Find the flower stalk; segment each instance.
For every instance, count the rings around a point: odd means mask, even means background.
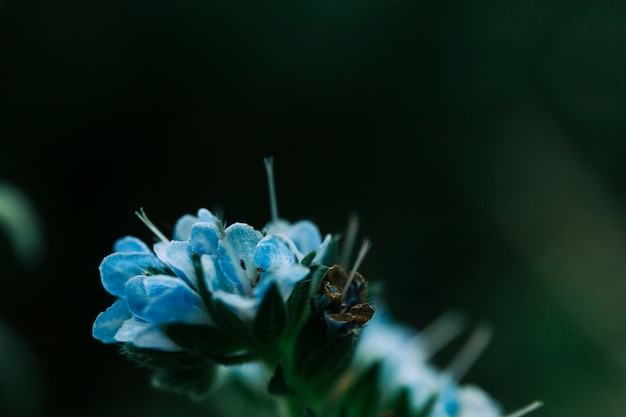
[[[171,239],[159,230],[141,208],[136,214],[158,239],[152,247],[132,235],[116,240],[112,253],[103,259],[99,269],[103,288],[115,298],[111,306],[95,318],[92,336],[105,343],[118,344],[128,359],[151,370],[154,387],[182,394],[199,401],[212,397],[212,401],[220,402],[214,392],[221,389],[239,392],[269,414],[284,417],[504,417],[500,404],[479,388],[458,382],[490,341],[491,330],[480,326],[447,370],[438,370],[429,360],[433,352],[460,332],[459,320],[442,321],[447,329],[420,333],[395,321],[375,294],[371,294],[368,282],[359,271],[372,244],[365,238],[351,268],[347,268],[357,231],[358,217],[352,214],[345,234],[321,234],[317,226],[307,219],[292,223],[278,217],[272,158],[264,159],[269,188],[271,220],[261,230],[240,222],[228,225],[206,208],[181,216],[175,224]],[[519,417],[539,407],[537,402],[506,417]]]

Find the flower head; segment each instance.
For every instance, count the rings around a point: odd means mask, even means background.
[[[179,349],[161,330],[160,325],[168,323],[214,324],[208,303],[217,299],[244,321],[253,320],[267,290],[272,284],[276,285],[284,301],[288,298],[295,284],[307,275],[309,268],[300,264],[303,255],[289,238],[282,234],[265,234],[244,223],[235,223],[225,228],[219,219],[206,209],[200,209],[196,216],[184,215],[175,223],[173,240],[157,242],[152,249],[139,239],[128,236],[117,241],[114,246],[114,253],[104,258],[100,266],[102,286],[117,299],[111,307],[99,315],[94,324],[93,336],[106,343],[117,342],[130,342],[139,347],[168,350]],[[140,216],[148,225],[152,225],[142,211]],[[203,298],[203,290],[210,295],[210,300]]]
[[[196,214],[185,214],[175,222],[172,239],[165,236],[148,218],[142,209],[136,214],[159,239],[151,248],[138,238],[127,236],[116,241],[112,253],[104,258],[99,268],[103,288],[117,298],[112,306],[98,316],[93,324],[93,337],[106,343],[127,342],[138,347],[168,351],[183,350],[164,331],[163,325],[171,323],[223,327],[214,313],[219,306],[226,308],[242,322],[248,324],[253,322],[269,289],[275,287],[283,303],[287,301],[296,283],[305,278],[310,268],[300,263],[306,255],[322,245],[321,233],[312,221],[304,220],[292,224],[277,217],[271,159],[267,159],[266,164],[271,191],[272,219],[261,231],[245,223],[237,222],[227,226],[212,212],[204,208],[199,209]]]

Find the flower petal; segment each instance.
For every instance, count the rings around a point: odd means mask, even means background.
[[[218,226],[213,222],[196,222],[191,228],[189,241],[189,245],[191,252],[199,254],[212,254],[216,252],[218,247],[218,243],[220,238],[220,232]]]
[[[254,264],[265,271],[271,271],[285,266],[297,264],[299,259],[297,257],[298,251],[292,241],[282,235],[268,235],[263,238],[256,246],[254,250]]]
[[[94,338],[105,343],[112,343],[116,342],[115,335],[125,321],[131,317],[131,313],[125,300],[121,299],[117,299],[109,308],[97,316],[92,328],[92,334]]]
[[[292,225],[287,236],[293,241],[296,246],[303,254],[307,254],[316,249],[322,242],[321,234],[317,226],[313,222],[306,220],[301,220]]]
[[[308,220],[302,220],[291,224],[283,219],[279,219],[269,223],[265,226],[265,230],[268,234],[275,235],[283,234],[293,241],[298,250],[305,255],[316,249],[321,244],[322,240],[321,234],[317,226],[312,222]]]
[[[206,286],[211,293],[220,290],[230,292],[238,293],[241,291],[236,288],[234,283],[225,278],[218,264],[217,256],[213,255],[201,255],[201,266],[202,268],[204,281]]]
[[[256,282],[257,273],[253,258],[254,250],[257,244],[263,237],[259,231],[246,224],[240,223],[234,223],[225,230],[225,236],[219,243],[218,247],[219,265],[225,277],[235,286],[236,290],[242,294],[249,294],[251,289],[252,284]]]
[[[234,313],[241,319],[248,322],[253,321],[255,317],[261,302],[261,298],[242,296],[238,294],[222,291],[217,291],[213,293],[213,297],[221,301]]]
[[[215,223],[217,219],[209,210],[202,208],[197,211],[197,216],[186,214],[179,218],[175,225],[173,235],[174,239],[183,241],[188,239],[191,234],[191,229],[194,224],[198,222],[202,222]]]
[[[458,415],[459,404],[458,397],[458,386],[451,378],[443,383],[443,385],[440,391],[432,411],[432,417],[454,417]]]
[[[172,269],[176,275],[184,280],[195,289],[197,289],[197,279],[192,259],[189,252],[189,246],[187,242],[173,240],[167,243],[163,242],[160,242],[154,245],[154,250],[158,258]]]
[[[146,321],[158,324],[162,323],[177,322],[193,324],[205,324],[210,322],[209,316],[199,295],[178,278],[164,275],[145,276],[132,277],[126,284],[127,300],[130,311],[136,316]]]
[[[135,237],[131,236],[126,236],[119,239],[115,242],[113,248],[115,252],[129,252],[152,253],[151,249],[141,240]]]
[[[129,252],[118,252],[106,256],[102,261],[99,267],[102,284],[105,289],[112,295],[123,298],[125,294],[124,286],[127,280],[134,276],[142,275],[151,269],[158,270],[162,269],[166,266],[152,253]]]
[[[131,343],[140,348],[153,349],[167,351],[179,351],[184,350],[173,342],[160,330],[159,326],[151,323],[144,322],[134,317],[125,321],[114,337],[119,342]]]
[[[472,385],[465,385],[460,388],[458,393],[459,401],[459,413],[457,417],[501,417],[503,414],[500,404],[491,399],[482,389]]]
[[[262,274],[260,281],[254,289],[254,297],[257,298],[263,299],[265,293],[271,284],[275,282],[284,301],[287,301],[293,290],[295,284],[307,276],[310,269],[299,264],[293,264],[291,265],[287,265]]]

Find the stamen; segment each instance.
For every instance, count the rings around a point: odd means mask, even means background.
[[[343,303],[345,297],[357,271],[365,257],[371,246],[371,243],[368,238],[364,238],[364,239],[358,254],[353,267],[349,275],[341,294],[341,299]]]
[[[141,207],[139,211],[135,211],[136,216],[164,243],[168,243],[169,239],[161,232],[147,216],[143,208]]]
[[[354,245],[359,224],[359,216],[355,213],[351,213],[348,219],[348,223],[346,232],[341,252],[339,261],[339,265],[347,265],[350,259]]]
[[[459,335],[465,326],[466,320],[461,314],[454,312],[449,312],[444,314],[431,323],[415,336],[420,340],[424,354],[429,358],[431,357],[453,339]]]
[[[482,325],[473,331],[465,345],[461,349],[448,368],[449,373],[458,381],[464,376],[469,369],[476,361],[480,355],[485,349],[491,340],[492,336],[492,331],[490,327],[486,325]]]
[[[543,406],[543,402],[541,401],[536,401],[512,413],[506,415],[505,417],[521,417]]]
[[[276,195],[275,188],[273,170],[273,157],[264,158],[264,162],[266,171],[269,190],[269,194],[271,214],[271,221],[274,222],[278,220],[278,212]]]

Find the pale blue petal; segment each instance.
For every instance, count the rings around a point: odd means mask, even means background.
[[[228,292],[238,293],[239,290],[236,288],[234,284],[225,278],[218,264],[217,257],[213,255],[201,255],[201,265],[206,286],[210,292],[221,290]]]
[[[225,277],[233,284],[240,293],[249,294],[251,287],[256,281],[258,272],[253,258],[254,250],[257,244],[263,237],[259,231],[246,224],[240,223],[234,223],[225,230],[225,236],[219,243],[218,247],[219,265]]]
[[[256,297],[248,297],[223,291],[216,291],[213,295],[214,298],[223,302],[227,308],[237,315],[241,319],[248,322],[253,321],[260,305],[261,300]]]
[[[170,340],[160,329],[158,325],[145,322],[133,317],[125,321],[114,337],[117,342],[131,343],[139,348],[153,349],[167,351],[179,351],[183,350],[182,348]]]
[[[459,404],[459,413],[456,417],[502,417],[503,411],[500,404],[495,401],[486,393],[481,389],[472,385],[464,385],[458,390]]]
[[[309,272],[308,268],[299,264],[291,264],[274,270],[270,273],[266,273],[262,274],[261,280],[254,289],[254,297],[262,299],[267,290],[272,283],[276,283],[283,300],[286,301],[292,293],[295,284],[307,276]]]
[[[131,317],[131,313],[128,308],[126,301],[122,299],[118,299],[106,310],[98,315],[92,327],[92,334],[94,338],[105,343],[112,343],[116,342],[115,335],[125,321]]]
[[[189,214],[185,214],[176,221],[173,231],[173,236],[174,240],[184,241],[188,239],[191,233],[191,227],[198,221],[197,217]]]
[[[220,232],[218,227],[213,221],[212,223],[206,222],[196,222],[191,228],[191,232],[189,240],[189,249],[194,253],[201,254],[212,254],[216,253],[220,236]]]
[[[183,241],[188,239],[191,234],[191,228],[195,223],[200,222],[215,223],[217,219],[209,210],[202,208],[197,211],[197,216],[186,214],[179,218],[175,225],[173,235],[174,239]]]
[[[265,271],[271,271],[286,266],[296,264],[298,261],[296,255],[298,251],[290,240],[281,235],[268,235],[261,240],[257,245],[254,251],[254,261],[255,265]]]
[[[177,276],[182,278],[195,289],[197,289],[197,280],[195,270],[192,259],[189,252],[189,248],[187,242],[177,241],[171,241],[167,243],[161,242],[154,245],[154,250],[159,259],[170,267],[174,271]]]
[[[102,261],[99,267],[100,274],[103,287],[111,294],[122,298],[126,295],[124,287],[127,280],[134,276],[142,275],[152,269],[158,270],[162,269],[166,266],[152,253],[127,252],[118,252],[106,256]]]
[[[458,394],[458,388],[452,379],[451,379],[443,384],[431,413],[431,417],[454,417],[457,415],[459,407]]]
[[[205,324],[211,322],[199,295],[178,278],[165,275],[154,275],[146,277],[135,277],[129,280],[126,285],[126,298],[131,312],[137,317],[152,323],[160,323],[179,322],[193,324]]]
[[[284,235],[293,241],[298,250],[305,255],[316,249],[322,243],[322,238],[318,227],[312,222],[308,220],[302,220],[292,224],[282,219],[278,219],[267,224],[264,229],[268,235]]]
[[[432,394],[437,394],[447,381],[445,377],[429,364],[422,348],[421,342],[413,328],[390,320],[386,317],[378,316],[378,310],[369,322],[362,328],[353,358],[358,369],[363,369],[376,362],[381,362],[379,378],[381,385],[387,387],[386,392],[391,393],[397,392],[399,389],[408,388],[411,402],[412,410],[418,410],[427,401]]]
[[[306,255],[317,248],[321,244],[322,240],[321,234],[317,226],[313,222],[306,220],[302,220],[293,224],[286,235],[291,239],[299,250],[301,252]]]
[[[131,236],[127,236],[117,240],[114,244],[113,248],[115,252],[131,252],[152,253],[151,249],[141,240],[135,237]]]

